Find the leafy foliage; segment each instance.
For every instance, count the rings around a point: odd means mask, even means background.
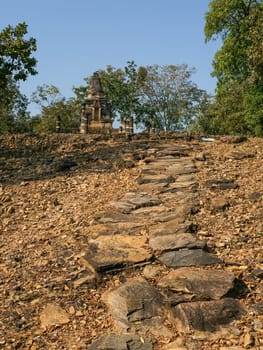
[[[198,89],[196,85],[189,79],[194,72],[194,70],[188,69],[187,65],[176,65],[161,66],[156,65],[146,67],[146,77],[143,82],[141,90],[142,92],[141,98],[145,112],[138,116],[138,120],[146,125],[158,130],[172,131],[173,130],[179,131],[187,129],[192,122],[199,113],[202,101],[205,98],[206,94],[203,90]]]
[[[119,115],[121,121],[126,121],[130,116],[134,117],[135,123],[147,129],[166,130],[180,130],[187,129],[196,116],[200,113],[200,108],[206,93],[198,88],[190,79],[195,70],[188,69],[187,65],[177,66],[174,65],[164,66],[153,65],[155,66],[138,67],[133,61],[128,61],[127,66],[122,69],[116,69],[109,65],[105,71],[100,71],[100,75],[105,94],[107,98],[111,103],[115,116]]]
[[[206,13],[205,35],[206,41],[217,39],[220,36],[222,40],[222,47],[216,54],[213,61],[213,70],[212,75],[218,79],[215,99],[207,115],[207,121],[211,121],[214,131],[221,133],[244,133],[252,135],[263,135],[263,46],[262,42],[263,26],[263,5],[261,0],[233,0],[229,1],[219,0],[212,0],[209,5],[210,11]]]
[[[139,89],[143,76],[142,67],[138,68],[134,61],[128,61],[123,70],[119,68],[117,70],[111,66],[107,66],[106,70],[99,71],[104,91],[106,96],[112,107],[113,114],[116,118],[118,115],[121,122],[126,121],[132,116],[135,116],[137,111],[140,107],[139,96],[140,98],[140,89]]]
[[[56,132],[56,119],[59,118],[61,125],[61,131],[65,132],[69,132],[76,131],[79,126],[80,104],[78,100],[73,98],[69,99],[65,99],[60,93],[58,88],[56,86],[45,84],[41,86],[38,86],[36,91],[32,95],[32,101],[39,105],[41,108],[41,114],[37,117],[39,118],[39,122],[35,124],[33,130],[37,132]]]
[[[27,34],[27,26],[25,22],[19,24],[15,27],[9,26],[0,32],[0,133],[12,132],[16,131],[18,125],[16,120],[21,120],[21,118],[25,118],[26,114],[27,98],[20,93],[18,83],[27,79],[28,75],[33,75],[37,73],[35,69],[36,63],[36,59],[30,55],[36,50],[36,40],[33,38],[25,39],[25,35]]]

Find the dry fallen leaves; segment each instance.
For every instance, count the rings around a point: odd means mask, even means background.
[[[0,263],[1,271],[0,294],[0,346],[4,349],[85,349],[92,340],[112,330],[112,322],[101,300],[101,294],[116,283],[112,276],[104,276],[97,285],[91,287],[84,283],[74,289],[74,281],[85,281],[85,269],[78,255],[87,247],[91,234],[90,217],[106,209],[110,203],[137,186],[135,179],[140,175],[140,160],[144,158],[146,141],[129,143],[97,140],[79,135],[19,136],[0,137],[0,242]],[[198,195],[202,208],[193,218],[198,226],[200,238],[207,240],[209,248],[227,263],[226,268],[244,281],[249,288],[247,296],[240,301],[250,311],[233,326],[238,332],[230,327],[226,333],[215,339],[205,339],[193,342],[197,349],[216,349],[233,346],[238,347],[246,346],[263,347],[262,332],[263,294],[262,277],[253,271],[262,269],[263,217],[263,184],[262,180],[263,158],[263,139],[250,139],[239,144],[225,143],[218,141],[208,143],[194,142],[192,156],[206,154],[195,161],[200,171],[195,174],[199,184]],[[68,322],[61,322],[59,326],[53,325],[47,331],[41,327],[41,314],[50,305],[56,305],[64,311]],[[231,190],[210,189],[206,187],[206,180],[219,179],[235,179],[239,187]],[[138,271],[125,272],[122,278],[142,272]],[[191,343],[192,339],[184,339],[183,344]]]

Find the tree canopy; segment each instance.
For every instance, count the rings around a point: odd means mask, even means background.
[[[146,74],[141,87],[141,93],[142,109],[143,113],[138,115],[138,120],[144,124],[158,130],[171,131],[179,131],[186,130],[199,113],[202,102],[206,95],[205,91],[198,88],[190,79],[196,69],[189,69],[185,63],[184,65],[171,65],[161,66],[157,65],[145,67]]]
[[[202,101],[205,97],[206,93],[198,88],[190,79],[195,70],[189,69],[187,65],[172,65],[162,66],[156,65],[152,66],[138,67],[134,61],[128,61],[124,69],[116,69],[109,65],[105,71],[101,70],[100,75],[105,94],[112,105],[115,115],[119,115],[122,122],[132,116],[136,124],[148,129],[163,130],[167,131],[172,130],[186,130],[194,118],[199,114]]]
[[[71,98],[67,99],[61,95],[60,91],[56,86],[45,84],[41,86],[38,86],[36,90],[32,95],[31,100],[40,107],[41,111],[40,115],[38,117],[39,121],[34,127],[34,131],[39,132],[56,132],[56,119],[59,119],[61,123],[61,128],[63,132],[70,132],[78,130],[79,126],[79,120],[81,105],[81,101],[77,98]]]
[[[0,132],[9,132],[14,131],[14,122],[16,118],[25,117],[26,111],[27,101],[26,97],[21,94],[19,88],[19,82],[26,80],[29,75],[35,75],[37,72],[35,68],[37,61],[31,54],[36,51],[36,40],[33,38],[26,39],[25,37],[27,33],[27,24],[23,22],[14,27],[8,26],[0,32]]]
[[[212,75],[218,79],[215,99],[208,114],[214,127],[215,132],[223,133],[239,133],[241,132],[253,135],[263,135],[263,45],[262,41],[263,29],[263,7],[262,0],[233,0],[229,1],[219,0],[212,0],[209,4],[210,10],[206,13],[205,34],[206,41],[215,40],[220,37],[222,41],[222,47],[215,55],[213,62],[213,70]]]

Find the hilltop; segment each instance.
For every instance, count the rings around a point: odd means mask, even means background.
[[[234,274],[239,283],[239,291],[234,297],[238,299],[245,313],[217,333],[187,333],[177,330],[167,321],[167,328],[173,330],[173,336],[148,334],[153,340],[153,349],[222,349],[263,349],[263,256],[262,252],[263,234],[263,177],[263,139],[256,138],[246,139],[231,137],[216,138],[212,141],[205,142],[196,137],[191,138],[178,135],[166,137],[138,137],[133,140],[105,138],[99,135],[55,135],[18,135],[0,136],[0,264],[1,274],[0,291],[1,295],[0,318],[0,347],[4,349],[84,349],[101,336],[115,331],[114,320],[102,295],[124,284],[132,278],[142,277],[154,286],[170,272],[171,268],[159,265],[157,253],[144,264],[137,264],[128,269],[122,266],[105,272],[99,271],[99,279],[88,278],[89,263],[83,257],[83,252],[90,250],[90,240],[97,240],[97,228],[103,229],[95,222],[112,209],[112,205],[133,191],[139,191],[144,167],[154,162],[157,154],[166,148],[178,152],[176,159],[187,158],[193,162],[195,169],[192,190],[195,197],[195,209],[186,214],[191,224],[192,232],[201,240],[206,242],[209,253],[223,261],[223,270]],[[134,236],[139,236],[147,232],[154,217],[154,205],[148,209],[147,221]],[[58,305],[58,324],[50,324],[46,314],[50,305]],[[150,188],[151,194],[158,195],[158,191]],[[149,265],[157,269],[150,273]]]

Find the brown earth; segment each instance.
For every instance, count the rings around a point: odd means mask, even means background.
[[[88,246],[89,238],[92,234],[91,217],[109,207],[109,203],[120,198],[128,191],[138,186],[136,180],[140,174],[140,169],[147,154],[147,146],[163,142],[176,142],[191,145],[192,153],[199,171],[195,175],[199,185],[198,191],[201,210],[191,218],[198,227],[198,237],[207,241],[210,250],[225,261],[225,269],[233,272],[248,287],[244,291],[240,288],[240,301],[247,311],[241,320],[235,321],[222,333],[196,336],[178,334],[172,339],[161,337],[155,341],[155,350],[178,338],[188,343],[188,349],[263,349],[263,175],[263,139],[250,139],[237,143],[233,140],[221,138],[211,142],[178,138],[168,140],[154,139],[138,139],[131,142],[124,140],[104,140],[100,137],[72,135],[16,136],[0,136],[0,330],[0,349],[79,349],[86,349],[88,344],[102,335],[109,333],[113,326],[105,305],[101,299],[102,293],[120,284],[123,278],[142,274],[141,268],[105,275],[96,286],[87,284],[76,285],[75,281],[80,281],[85,270],[81,254]],[[56,304],[65,312],[60,324],[45,328],[44,313],[50,305],[56,313]],[[237,184],[237,188],[226,188],[232,182]]]

